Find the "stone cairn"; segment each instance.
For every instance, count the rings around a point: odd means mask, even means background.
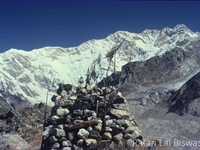
[[[48,118],[48,122],[42,135],[44,136],[42,147],[41,149],[46,149],[55,150],[53,149],[66,150],[97,149],[134,149],[134,142],[142,139],[141,132],[133,118],[129,113],[128,107],[125,99],[119,91],[114,97],[111,104],[108,106],[106,99],[114,92],[115,88],[100,88],[96,87],[92,88],[87,84],[83,83],[72,89],[72,85],[68,84],[60,84],[56,94],[50,99],[54,102],[51,113],[50,117]]]

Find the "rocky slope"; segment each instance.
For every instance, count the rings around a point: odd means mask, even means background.
[[[186,114],[190,114],[194,116],[200,117],[200,111],[199,107],[200,101],[200,72],[197,74],[184,84],[167,102],[169,109],[168,111],[171,112],[175,113],[181,116]]]
[[[45,47],[40,49],[36,49],[29,52],[21,50],[12,49],[4,53],[0,54],[1,73],[0,84],[0,92],[2,96],[7,98],[15,107],[29,105],[28,101],[33,104],[37,102],[45,101],[45,94],[48,88],[51,96],[55,92],[57,83],[64,82],[76,84],[79,76],[84,76],[88,69],[94,74],[98,75],[97,81],[100,81],[104,77],[106,73],[105,69],[107,69],[110,60],[104,56],[125,39],[119,50],[116,53],[116,70],[121,71],[121,66],[130,61],[144,61],[152,57],[159,55],[159,56],[163,55],[166,51],[170,51],[176,47],[182,49],[186,47],[189,51],[192,48],[190,43],[199,37],[199,33],[194,33],[188,29],[185,25],[178,25],[172,29],[168,28],[164,28],[163,30],[150,30],[148,29],[139,34],[127,32],[128,31],[119,31],[110,35],[104,39],[98,40],[91,40],[84,43],[77,47],[68,48],[56,47]],[[112,60],[108,74],[112,73],[114,69]],[[94,83],[93,79],[90,83]],[[180,61],[182,61],[180,57]]]

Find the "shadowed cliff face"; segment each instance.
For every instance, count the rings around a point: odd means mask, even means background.
[[[195,116],[199,116],[200,118],[200,110],[199,106],[200,102],[200,72],[193,77],[180,88],[168,101],[169,105],[169,110],[167,111],[175,113],[179,115],[183,115],[187,113],[191,114]]]
[[[192,42],[183,41],[182,44],[185,44],[184,48],[180,48],[179,46],[181,42],[177,43],[177,45],[172,51],[168,51],[164,54],[160,56],[153,57],[147,61],[139,62],[131,62],[127,64],[122,67],[122,71],[115,74],[113,74],[106,79],[106,85],[114,85],[118,86],[120,91],[125,95],[128,100],[133,100],[139,103],[144,100],[146,105],[159,102],[161,100],[167,100],[170,96],[166,96],[168,92],[177,90],[190,78],[200,70],[200,39]],[[110,81],[111,78],[115,78],[115,81]],[[103,87],[103,82],[98,83]]]

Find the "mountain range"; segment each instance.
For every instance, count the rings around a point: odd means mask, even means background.
[[[4,97],[16,107],[32,104],[39,102],[45,102],[47,89],[50,96],[55,92],[58,83],[64,82],[76,85],[79,77],[82,76],[85,80],[87,71],[91,73],[95,73],[97,78],[95,81],[91,80],[91,84],[101,81],[106,75],[106,69],[108,68],[110,60],[106,55],[108,53],[114,48],[118,46],[123,41],[124,41],[120,47],[116,52],[115,57],[116,61],[112,60],[109,68],[108,75],[110,75],[114,70],[119,71],[125,67],[121,67],[129,62],[143,62],[148,60],[153,57],[158,56],[162,57],[167,51],[170,56],[172,50],[187,49],[187,51],[191,49],[193,45],[191,43],[200,38],[200,33],[195,33],[190,30],[184,25],[177,25],[172,29],[167,27],[162,30],[152,30],[148,29],[139,34],[125,31],[119,31],[106,37],[105,39],[95,40],[90,40],[76,47],[67,48],[57,47],[46,47],[29,51],[12,49],[0,54],[1,73],[0,86],[0,94]],[[182,61],[181,55],[179,61]],[[158,62],[149,62],[153,64]],[[177,88],[183,84],[179,84]],[[184,68],[180,69],[184,71]],[[48,105],[51,105],[49,101]],[[193,74],[190,74],[191,77]]]
[[[200,111],[198,107],[200,98],[199,89],[200,85],[199,81],[200,75],[200,33],[192,31],[182,24],[171,28],[167,27],[161,30],[153,30],[147,29],[141,33],[131,33],[127,31],[118,31],[108,36],[104,39],[96,40],[90,40],[76,47],[65,48],[61,47],[46,47],[29,51],[12,49],[0,54],[0,62],[1,66],[0,71],[0,93],[14,108],[20,109],[30,105],[48,100],[48,105],[51,106],[50,98],[55,93],[59,83],[68,83],[76,86],[78,82],[78,78],[82,76],[84,81],[89,74],[91,86],[96,84],[100,87],[106,86],[115,86],[116,90],[121,92],[126,99],[132,116],[140,126],[145,139],[159,140],[163,141],[168,139],[191,140],[200,140],[199,133],[200,132],[199,123]],[[199,147],[183,147],[179,146],[173,147],[172,144],[171,149],[192,150],[199,149]],[[33,105],[37,108],[37,105]]]

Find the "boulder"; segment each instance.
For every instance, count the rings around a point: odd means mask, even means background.
[[[43,136],[48,137],[53,133],[53,125],[48,125],[50,126],[45,127],[45,129],[43,133],[42,134]]]
[[[75,95],[71,96],[67,99],[75,101],[77,98],[77,96]]]
[[[125,98],[122,96],[121,92],[118,92],[115,98],[114,99],[113,103],[115,104],[119,104],[124,103],[126,102]]]
[[[130,149],[134,148],[134,141],[132,139],[128,139],[125,144],[128,149]]]
[[[112,140],[112,134],[109,132],[105,132],[102,137],[104,140]]]
[[[60,147],[60,145],[57,141],[56,144],[55,142],[51,148],[54,149],[59,149]]]
[[[86,141],[86,145],[91,148],[95,147],[97,144],[97,143],[96,139],[87,139]]]
[[[72,147],[72,144],[70,140],[66,140],[68,141],[62,141],[62,146],[65,147]]]
[[[86,130],[86,129],[83,128],[79,129],[79,130],[77,134],[77,136],[81,139],[87,139],[90,133]]]
[[[113,135],[113,140],[116,142],[122,141],[120,140],[123,138],[123,134],[121,133],[119,134],[118,134],[114,136]]]
[[[135,127],[132,126],[128,127],[125,131],[125,133],[132,133],[137,129]]]
[[[94,125],[94,130],[99,131],[97,132],[101,132],[102,128],[102,123],[98,123],[95,127]]]
[[[79,139],[77,142],[78,147],[79,146],[83,146],[84,140],[83,139]]]
[[[130,115],[127,111],[115,109],[111,109],[110,114],[114,117],[118,119],[128,119]]]
[[[63,108],[59,107],[56,112],[57,115],[60,116],[65,116],[69,114],[70,112],[67,108]]]
[[[101,137],[100,133],[97,131],[92,130],[91,132],[90,130],[90,133],[89,138],[96,139],[100,139]]]
[[[83,110],[79,109],[77,109],[73,111],[73,114],[81,116],[83,115]]]
[[[64,137],[66,135],[64,130],[62,129],[55,128],[54,131],[54,135],[58,137]]]
[[[68,140],[73,140],[75,135],[75,133],[73,132],[67,132],[66,134],[68,135],[66,135]]]

